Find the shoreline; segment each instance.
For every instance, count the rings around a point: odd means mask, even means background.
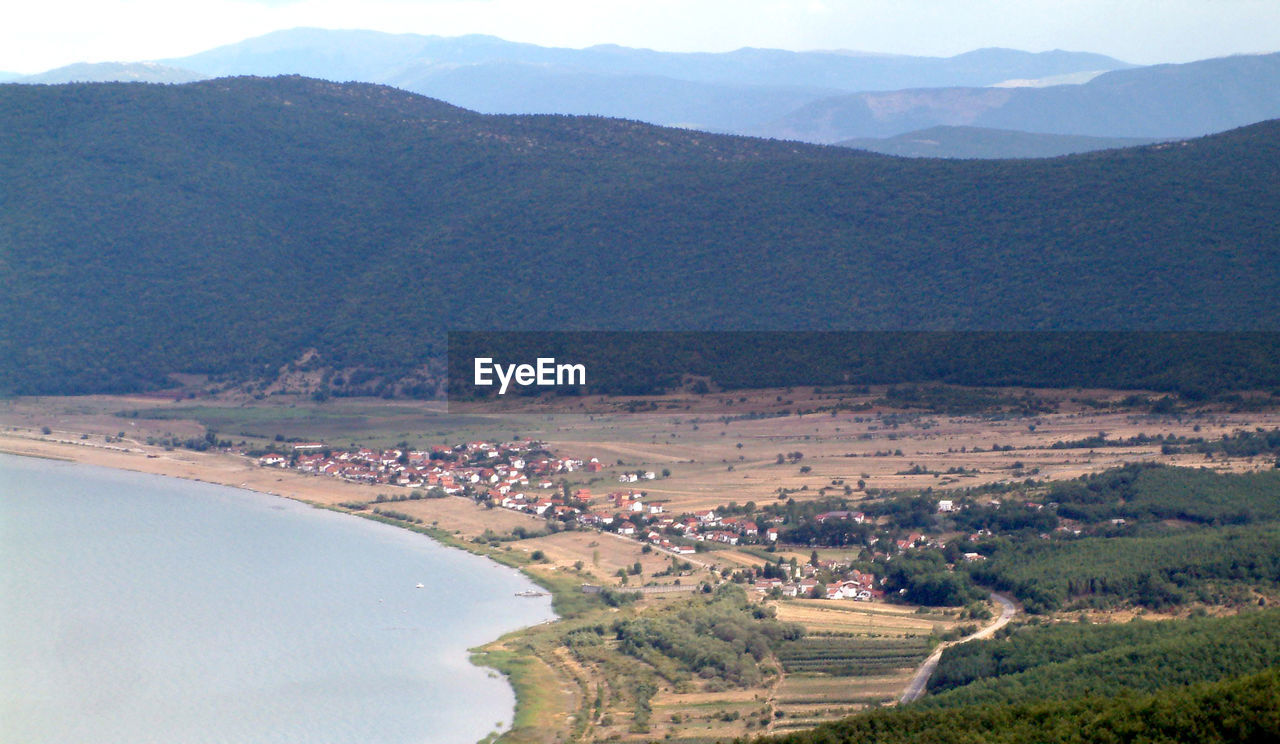
[[[217,484],[282,497],[315,505],[335,505],[345,499],[359,498],[378,489],[334,479],[328,482],[292,471],[261,468],[246,458],[185,450],[172,450],[131,442],[126,446],[114,446],[88,442],[17,434],[8,430],[0,433],[0,453],[85,464]]]
[[[520,572],[526,580],[550,593],[555,619],[540,624],[512,630],[479,646],[467,650],[469,662],[478,667],[493,670],[502,676],[512,691],[515,702],[510,727],[482,741],[501,741],[517,730],[517,722],[528,719],[529,692],[517,677],[519,667],[482,650],[527,629],[561,622],[564,616],[555,608],[566,588],[549,579],[524,569],[528,562],[521,556],[485,548],[458,538],[445,524],[428,526],[411,524],[366,512],[348,510],[340,506],[340,502],[363,498],[371,501],[377,495],[378,487],[272,468],[264,468],[241,456],[180,450],[171,450],[132,443],[128,446],[113,446],[4,431],[0,433],[0,454],[95,466],[213,484],[289,499],[314,507],[343,513],[379,522],[420,534],[447,548],[459,549]],[[466,506],[477,508],[467,500]]]

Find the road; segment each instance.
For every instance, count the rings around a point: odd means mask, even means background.
[[[923,695],[927,682],[936,668],[941,655],[946,648],[970,641],[988,638],[1010,621],[1017,611],[1012,599],[993,592],[990,598],[1002,606],[1000,615],[994,622],[970,635],[953,642],[940,644],[918,669],[900,698],[899,704],[910,703]]]

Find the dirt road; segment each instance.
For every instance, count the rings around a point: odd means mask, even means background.
[[[946,648],[970,641],[988,638],[1010,621],[1017,611],[1012,599],[993,592],[990,598],[1001,605],[1001,613],[994,622],[970,635],[956,641],[939,645],[918,669],[900,698],[899,703],[904,704],[918,699],[923,693],[928,680],[936,668],[941,655]]]

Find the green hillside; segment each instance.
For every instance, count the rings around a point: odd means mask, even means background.
[[[1032,612],[1054,611],[1075,604],[1106,607],[1126,601],[1157,609],[1197,599],[1214,604],[1231,594],[1229,587],[1249,585],[1276,586],[1280,579],[1280,523],[1268,522],[1255,525],[1194,529],[1128,537],[1089,537],[1018,544],[1002,548],[993,558],[970,569],[976,581],[1014,594]]]
[[[314,347],[324,364],[396,374],[438,357],[446,329],[1280,329],[1280,246],[1274,220],[1280,206],[1280,123],[1266,123],[1191,142],[1031,163],[906,161],[793,143],[718,136],[599,118],[483,116],[393,89],[295,78],[235,78],[170,87],[129,84],[0,87],[0,349],[0,392],[39,393],[127,390],[159,384],[173,371],[262,374]]]
[[[1203,469],[1175,468],[1156,465],[1132,464],[1072,481],[1055,483],[1046,498],[1059,504],[1057,512],[1060,516],[1088,523],[1117,519],[1146,522],[1173,519],[1205,525],[1228,525],[1280,520],[1280,469],[1251,473],[1221,473]],[[1252,433],[1252,440],[1280,445],[1280,432]],[[1250,432],[1222,440],[1228,445],[1248,440]]]
[[[943,710],[889,709],[855,716],[810,730],[780,736],[751,739],[758,744],[887,744],[928,742],[934,744],[1029,744],[1138,742],[1199,744],[1273,741],[1280,733],[1280,673],[1275,669],[1222,682],[1185,687],[1172,687],[1155,694],[1106,697],[1077,697],[1032,704],[990,704]]]
[[[1023,628],[1004,639],[969,642],[946,649],[929,684],[930,695],[922,700],[922,706],[951,707],[983,703],[1032,702],[1083,695],[1114,695],[1126,690],[1153,692],[1168,686],[1215,681],[1280,666],[1280,611],[1270,610],[1223,618],[1203,618],[1186,621],[1144,622],[1100,626],[1075,624]]]

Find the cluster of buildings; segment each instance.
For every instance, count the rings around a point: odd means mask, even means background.
[[[691,543],[708,541],[736,545],[741,541],[777,540],[778,532],[776,527],[767,528],[762,536],[761,531],[753,520],[730,517],[722,517],[713,510],[675,515],[668,514],[663,503],[655,501],[646,501],[647,493],[632,491],[619,491],[607,495],[602,506],[593,510],[586,510],[577,516],[578,523],[584,526],[613,532],[647,542],[659,548],[678,555],[688,555],[697,551]],[[581,503],[590,503],[591,495],[583,489],[574,494]],[[683,538],[683,542],[677,543],[671,538]]]
[[[574,522],[583,527],[610,531],[679,556],[695,554],[699,541],[730,545],[775,543],[779,538],[780,516],[766,517],[769,523],[758,523],[759,515],[732,516],[711,509],[674,515],[667,512],[664,503],[636,490],[615,491],[597,499],[586,487],[571,492],[557,485],[555,477],[579,471],[600,472],[604,466],[595,458],[586,461],[553,456],[540,441],[517,440],[509,442],[476,441],[454,446],[435,446],[425,450],[399,449],[334,449],[320,443],[293,444],[289,454],[269,453],[257,458],[261,466],[286,468],[363,483],[391,485],[451,495],[461,495],[505,509]],[[769,578],[755,582],[756,591],[794,597],[823,596],[830,599],[868,600],[884,596],[873,576],[842,565],[801,565],[787,579]],[[868,519],[861,511],[835,511],[817,515],[817,521],[846,520],[863,523]],[[655,474],[643,471],[621,475],[623,482],[653,479]],[[917,545],[921,536],[913,535],[896,547],[903,549]],[[823,582],[816,576],[820,570],[830,580]]]
[[[594,505],[589,489],[579,489],[571,493],[558,489],[554,477],[579,471],[597,473],[604,468],[596,457],[586,461],[552,456],[539,441],[520,440],[500,443],[477,441],[451,447],[435,446],[428,450],[374,449],[334,450],[321,443],[293,444],[291,454],[268,453],[258,458],[259,465],[286,468],[363,483],[392,485],[465,496],[503,508],[543,517],[575,520],[580,526],[615,532],[683,556],[697,551],[687,541],[676,545],[672,537],[694,542],[709,541],[732,545],[747,542],[777,541],[779,531],[773,526],[763,531],[750,519],[720,516],[713,510],[695,514],[667,515],[663,503],[649,499],[646,493],[628,490],[611,493]],[[653,472],[643,471],[621,475],[625,482],[656,478]]]
[[[730,545],[737,545],[741,543],[769,543],[778,541],[779,532],[777,526],[769,526],[762,530],[754,520],[746,517],[721,516],[713,510],[683,515],[673,524],[673,529],[688,539],[715,542]]]
[[[883,599],[884,593],[876,576],[833,561],[822,561],[818,565],[806,564],[796,568],[795,575],[788,578],[768,578],[756,580],[752,588],[758,593],[767,594],[776,591],[786,597],[814,597],[828,599],[845,599],[864,601]],[[830,574],[832,579],[824,583],[817,577],[822,571]]]
[[[361,483],[394,485],[409,488],[438,489],[447,494],[479,493],[500,498],[520,492],[532,483],[543,489],[555,488],[551,477],[585,468],[583,461],[549,455],[540,441],[521,440],[509,442],[472,442],[451,447],[435,446],[428,450],[375,449],[335,450],[319,443],[294,444],[290,456],[270,452],[258,458],[259,465],[292,468],[304,472],[330,476]]]

